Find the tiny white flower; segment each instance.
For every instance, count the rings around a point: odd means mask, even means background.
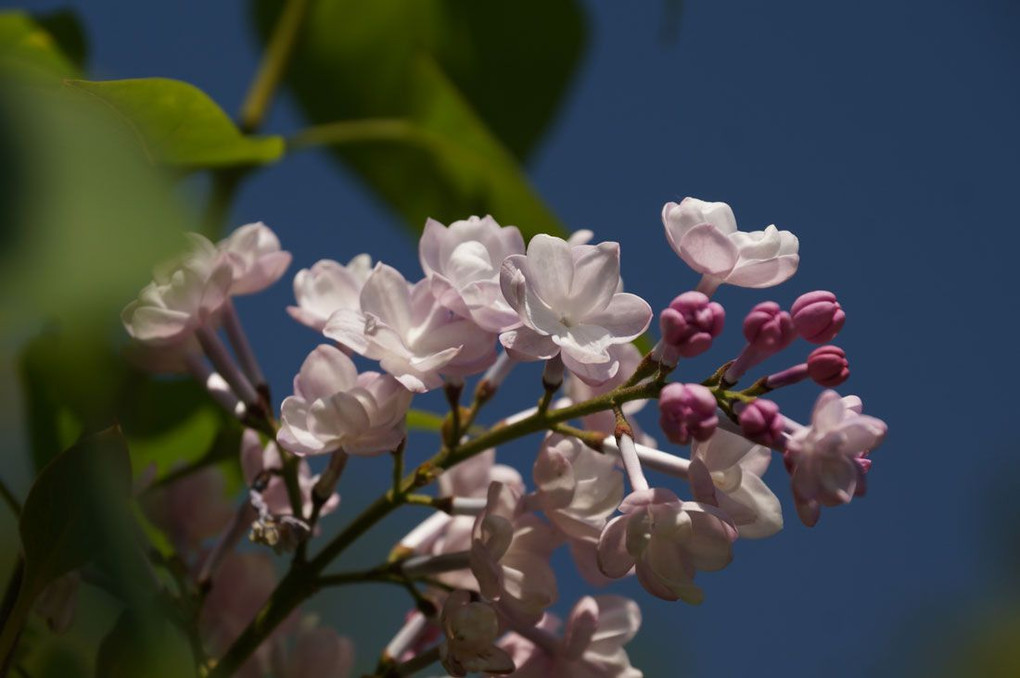
[[[233,269],[233,283],[230,294],[237,295],[251,294],[263,290],[278,280],[286,270],[291,261],[291,253],[281,250],[280,241],[274,232],[261,222],[256,222],[239,227],[218,244],[218,248],[229,256]]]

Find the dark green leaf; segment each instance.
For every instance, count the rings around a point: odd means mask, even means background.
[[[0,11],[0,71],[12,70],[16,73],[36,74],[59,77],[75,77],[79,72],[72,58],[63,52],[56,39],[47,29],[25,12],[17,11]]]
[[[39,474],[26,499],[19,526],[25,559],[25,578],[21,593],[33,598],[52,580],[84,564],[111,547],[110,534],[119,529],[131,491],[131,467],[126,443],[119,430],[111,429],[86,438],[59,455]]]
[[[538,232],[563,233],[561,224],[533,190],[519,162],[549,121],[580,52],[583,32],[580,12],[572,0],[516,3],[475,3],[453,0],[408,3],[391,0],[363,3],[350,0],[324,0],[314,3],[287,79],[310,122],[316,125],[365,119],[396,121],[400,124],[359,137],[336,136],[327,125],[299,138],[302,143],[334,143],[334,155],[350,165],[418,231],[429,216],[447,223],[474,214],[492,213],[500,223],[518,225],[527,238]],[[266,36],[281,5],[277,0],[256,0],[260,27]]]
[[[274,136],[252,137],[243,135],[223,110],[201,90],[185,82],[161,78],[96,81],[73,80],[66,82],[70,87],[94,95],[116,110],[136,132],[148,156],[155,162],[188,169],[209,168],[270,163],[278,159],[284,151],[283,139]]]
[[[124,612],[99,648],[96,665],[96,676],[107,678],[183,678],[196,675],[195,664],[187,639],[182,632],[168,620],[150,611],[145,613],[129,610]]]
[[[62,9],[34,16],[35,21],[53,37],[62,52],[76,67],[79,71],[83,71],[86,63],[88,51],[88,42],[85,30],[76,12],[69,9]]]

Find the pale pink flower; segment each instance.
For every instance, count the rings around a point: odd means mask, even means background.
[[[780,502],[762,479],[771,459],[771,450],[767,447],[756,444],[740,436],[718,428],[712,437],[705,441],[693,441],[692,446],[692,460],[703,463],[712,483],[718,507],[726,514],[735,525],[741,538],[762,538],[774,535],[784,527]]]
[[[365,253],[353,258],[346,266],[331,260],[319,260],[311,268],[299,270],[295,276],[293,286],[297,306],[289,306],[286,311],[297,321],[320,332],[324,329],[329,317],[336,311],[342,309],[359,309],[361,290],[372,270],[371,257]]]
[[[517,314],[507,303],[500,289],[500,266],[507,256],[525,253],[524,242],[518,229],[513,226],[502,227],[490,216],[480,218],[473,216],[468,219],[454,222],[447,227],[432,219],[427,220],[419,245],[420,260],[432,293],[439,304],[474,322],[483,329],[496,334],[521,324]]]
[[[599,384],[613,377],[619,369],[619,363],[609,352],[609,347],[630,342],[645,331],[652,317],[651,307],[638,296],[617,291],[620,281],[620,252],[618,243],[606,242],[596,245],[570,245],[564,240],[539,233],[529,243],[526,255],[512,255],[503,262],[500,279],[503,293],[509,303],[517,312],[523,324],[519,328],[501,333],[500,340],[511,354],[525,360],[548,359],[560,354],[567,369],[587,383]]]
[[[240,459],[242,471],[246,483],[250,488],[261,475],[265,480],[265,487],[260,493],[268,511],[275,516],[289,515],[293,514],[284,478],[279,472],[283,470],[283,461],[277,444],[273,441],[269,441],[263,446],[258,433],[246,428],[242,436]],[[303,516],[309,516],[313,506],[312,491],[320,476],[312,476],[308,462],[302,458],[298,465],[298,484],[301,496]],[[339,506],[340,498],[334,491],[323,505],[319,515],[325,515],[333,511]]]
[[[835,391],[827,390],[820,395],[815,403],[810,427],[796,427],[786,442],[785,461],[791,473],[792,487],[797,511],[805,525],[812,526],[819,520],[821,506],[835,506],[848,503],[864,490],[864,474],[870,463],[866,458],[868,453],[882,442],[888,428],[881,419],[861,414],[860,400],[854,397],[842,398]]]
[[[442,376],[462,377],[484,371],[495,359],[495,335],[480,328],[471,320],[461,318],[438,304],[429,289],[428,281],[424,280],[412,286],[393,268],[380,263],[375,268],[362,289],[359,301],[360,310],[340,309],[331,316],[324,330],[324,334],[366,357],[379,361],[382,368],[395,377],[411,391],[424,392],[442,385]]]
[[[551,633],[549,615],[532,634],[534,641],[514,632],[500,642],[500,646],[509,652],[517,668],[513,675],[520,678],[545,678],[551,676],[561,678],[641,678],[643,673],[632,666],[624,646],[633,639],[641,625],[641,610],[634,601],[619,596],[605,595],[583,598],[574,606],[568,618],[563,636],[557,637]]]
[[[275,646],[272,659],[274,674],[282,678],[348,678],[353,670],[354,660],[354,644],[349,638],[339,635],[334,629],[315,625],[315,618],[306,618],[301,621],[301,625],[295,636],[292,648],[284,652],[278,642]]]
[[[508,653],[496,646],[495,642],[500,634],[500,624],[496,611],[488,603],[471,600],[471,595],[466,591],[459,590],[451,593],[447,598],[441,614],[440,621],[446,639],[440,647],[441,664],[452,677],[459,678],[474,672],[482,672],[499,675],[512,673],[516,669]]]
[[[334,346],[320,345],[307,357],[294,381],[294,395],[285,399],[281,407],[281,424],[277,439],[284,448],[299,455],[328,453],[341,449],[350,454],[359,455],[379,454],[395,449],[405,435],[405,420],[412,394],[391,376],[372,372],[358,373],[350,358]]]
[[[258,292],[268,287],[281,277],[291,262],[291,253],[281,250],[280,242],[275,233],[261,222],[256,222],[239,227],[217,245],[219,250],[227,255],[232,266],[233,274],[232,295],[244,295]]]
[[[693,269],[704,276],[699,290],[710,294],[722,283],[751,288],[765,288],[780,284],[795,273],[799,263],[798,238],[788,231],[780,231],[772,224],[763,231],[743,232],[738,230],[732,210],[725,202],[707,202],[688,197],[679,203],[670,202],[664,206],[662,216],[667,238],[675,252]]]
[[[657,597],[667,600],[681,599],[692,604],[699,604],[704,596],[693,580],[696,570],[713,571],[724,568],[732,560],[732,543],[737,537],[737,530],[728,517],[715,506],[699,502],[683,502],[671,491],[661,488],[635,491],[624,499],[620,507],[621,515],[611,520],[603,532],[598,545],[598,566],[607,577],[621,578],[634,568],[643,587]]]
[[[152,346],[167,347],[183,344],[192,337],[196,329],[213,321],[228,299],[233,279],[232,266],[228,257],[217,252],[214,245],[201,236],[191,234],[192,249],[180,259],[157,269],[153,281],[143,288],[137,299],[126,306],[122,312],[121,318],[127,332],[133,339]]]
[[[499,609],[524,623],[533,623],[540,619],[545,609],[555,602],[557,595],[556,579],[548,558],[561,541],[555,531],[532,514],[524,513],[520,494],[508,486],[495,482],[489,487],[486,508],[475,519],[470,548],[470,568],[478,583],[481,596],[498,605]]]
[[[545,439],[533,466],[533,477],[536,487],[534,498],[536,507],[541,509],[552,524],[566,537],[576,564],[583,577],[593,585],[605,585],[608,580],[598,571],[595,556],[595,547],[608,519],[620,504],[624,494],[623,475],[617,470],[615,458],[590,449],[574,438],[554,434]]]

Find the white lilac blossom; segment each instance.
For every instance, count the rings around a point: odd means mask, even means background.
[[[391,376],[372,372],[358,374],[352,360],[336,347],[321,344],[307,357],[294,381],[294,394],[285,399],[281,407],[281,423],[277,439],[281,446],[295,454],[306,455],[322,454],[342,449],[350,455],[371,455],[391,451],[399,445],[405,434],[405,418],[412,394]]]
[[[704,276],[698,290],[710,294],[722,283],[751,288],[767,288],[782,283],[795,273],[799,263],[799,241],[790,231],[780,231],[772,224],[763,231],[742,232],[738,230],[732,210],[728,204],[721,202],[707,202],[688,197],[677,203],[671,202],[664,205],[662,218],[667,238],[675,252],[693,269]]]
[[[267,508],[274,516],[293,515],[285,481],[282,475],[283,459],[275,441],[268,441],[264,446],[255,431],[247,428],[242,436],[241,451],[241,470],[246,483],[250,488],[260,481],[265,484],[259,493]],[[312,491],[320,476],[313,476],[307,461],[303,459],[298,464],[297,477],[303,516],[309,515],[313,506]],[[320,515],[325,515],[335,510],[339,506],[340,496],[334,492],[326,499],[320,510]]]
[[[460,317],[436,303],[426,279],[411,286],[397,270],[380,263],[375,268],[362,288],[358,310],[340,309],[331,316],[323,333],[363,356],[379,361],[382,368],[395,377],[410,391],[423,392],[441,386],[444,376],[459,378],[484,371],[495,359],[495,335],[480,328],[472,321]]]
[[[532,624],[540,619],[545,609],[555,602],[557,595],[556,579],[549,561],[550,554],[559,545],[560,540],[554,531],[532,514],[523,512],[521,496],[510,487],[495,482],[489,487],[486,507],[475,519],[470,548],[470,567],[484,598],[495,603],[500,611],[521,623]]]
[[[342,309],[358,310],[361,290],[372,271],[371,257],[364,253],[353,258],[346,266],[332,260],[321,260],[313,264],[311,268],[299,270],[295,276],[293,286],[297,306],[288,306],[287,311],[297,321],[320,332],[324,329],[329,317],[336,311]]]
[[[218,244],[218,249],[226,255],[232,266],[233,278],[231,289],[231,295],[244,295],[259,292],[276,282],[288,268],[292,258],[290,252],[282,251],[279,240],[275,233],[261,222],[241,226]]]
[[[480,327],[490,332],[497,333],[519,326],[520,321],[516,312],[506,302],[500,288],[500,266],[507,256],[525,253],[524,242],[518,229],[513,226],[501,227],[490,215],[483,218],[473,216],[468,219],[453,222],[447,227],[432,219],[427,220],[419,245],[420,261],[433,295],[439,304],[453,311],[461,317],[470,318]]]
[[[443,666],[452,677],[459,678],[474,672],[502,675],[514,672],[515,666],[509,654],[494,644],[500,634],[499,618],[492,606],[482,601],[472,601],[469,593],[465,591],[454,591],[448,596],[443,608],[440,619],[445,639],[440,648],[440,658]]]
[[[732,543],[737,537],[737,530],[728,516],[718,508],[705,503],[681,501],[672,491],[661,488],[634,491],[624,499],[620,506],[621,515],[611,520],[603,532],[598,545],[598,564],[603,573],[610,578],[624,577],[633,567],[642,586],[652,595],[667,600],[681,600],[698,605],[704,596],[693,580],[696,570],[713,571],[723,569],[732,560]]]
[[[152,346],[167,347],[182,344],[192,337],[196,329],[210,322],[228,301],[233,278],[233,268],[229,257],[218,252],[213,244],[201,236],[192,234],[190,251],[178,261],[157,269],[153,281],[143,288],[137,299],[126,306],[120,317],[129,335],[135,340]]]
[[[575,438],[552,435],[545,439],[533,467],[533,479],[536,485],[535,502],[549,520],[566,538],[576,565],[584,578],[593,585],[605,585],[606,579],[597,568],[595,553],[599,537],[608,519],[620,504],[624,493],[623,475],[617,470],[615,459],[588,448]]]
[[[820,395],[814,407],[810,427],[796,427],[786,442],[784,459],[791,474],[792,489],[798,514],[805,525],[812,526],[818,522],[821,506],[835,506],[848,503],[864,490],[864,475],[870,464],[867,454],[882,442],[888,428],[882,420],[861,414],[861,399],[851,396],[842,399],[835,391],[827,390]]]
[[[500,279],[504,296],[520,317],[523,326],[502,333],[499,340],[512,355],[526,360],[549,359],[560,354],[566,368],[588,384],[599,384],[612,378],[619,369],[619,360],[614,360],[608,349],[612,345],[628,343],[644,332],[653,316],[648,302],[633,294],[617,292],[620,281],[620,252],[618,243],[606,242],[596,245],[569,245],[565,240],[542,234],[533,237],[525,255],[512,255],[503,262]]]
[[[613,594],[582,598],[570,612],[563,635],[559,637],[552,633],[556,620],[549,615],[534,629],[510,634],[500,642],[500,647],[508,651],[517,668],[513,675],[519,678],[545,678],[553,675],[559,678],[641,678],[643,673],[632,666],[624,646],[633,639],[641,625],[641,610],[634,601]]]
[[[703,463],[714,487],[717,506],[732,520],[741,538],[762,538],[774,535],[784,527],[780,501],[762,480],[771,458],[771,450],[767,447],[755,444],[738,435],[718,429],[707,441],[693,441],[692,446],[692,459]]]

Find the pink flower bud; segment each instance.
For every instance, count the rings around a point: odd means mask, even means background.
[[[699,384],[689,384],[671,383],[664,387],[660,394],[660,424],[668,439],[677,444],[686,445],[693,439],[703,442],[713,435],[718,423],[718,418],[716,414],[716,400],[711,390]]]
[[[743,326],[744,335],[752,349],[757,353],[769,355],[779,352],[788,346],[796,336],[793,321],[789,313],[782,310],[776,302],[768,301],[757,304],[745,318]]]
[[[791,309],[794,324],[799,335],[809,342],[821,344],[832,340],[843,327],[846,317],[833,292],[818,290],[801,295],[794,303]]]
[[[690,291],[677,296],[660,315],[660,326],[664,342],[674,347],[681,356],[692,357],[707,351],[713,339],[722,332],[725,316],[725,312],[722,306],[715,302],[711,302],[707,296],[700,292]]]
[[[773,448],[781,447],[784,422],[778,406],[775,402],[761,398],[757,399],[740,410],[739,421],[742,432],[748,439]]]
[[[849,367],[844,351],[839,347],[828,345],[816,349],[808,356],[807,367],[809,377],[823,387],[831,388],[842,384],[849,376]]]

